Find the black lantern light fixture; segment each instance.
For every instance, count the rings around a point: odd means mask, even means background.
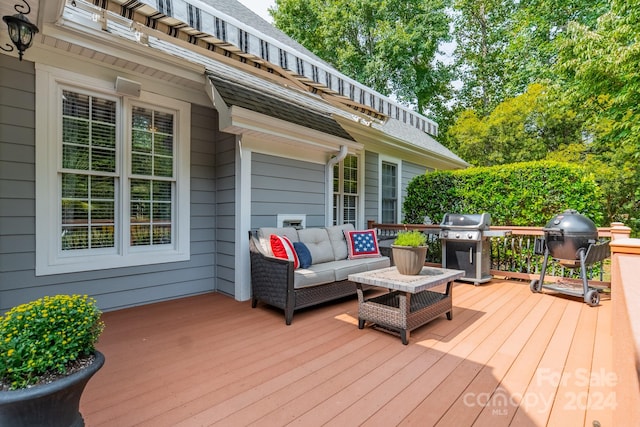
[[[34,34],[39,32],[38,28],[26,18],[25,14],[27,15],[32,11],[26,0],[22,0],[26,6],[18,4],[14,5],[14,8],[18,13],[14,15],[6,15],[2,18],[4,22],[6,22],[10,39],[18,50],[20,62],[22,60],[23,52],[31,46]],[[14,50],[12,46],[5,44],[10,47],[7,49],[1,46],[0,49],[9,52]]]

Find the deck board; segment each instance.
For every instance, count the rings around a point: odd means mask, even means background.
[[[208,294],[103,314],[107,326],[98,347],[106,356],[106,364],[89,383],[80,404],[87,426],[242,426],[323,425],[510,426],[590,426],[596,418],[603,426],[611,424],[615,381],[612,368],[610,300],[604,299],[599,307],[591,307],[574,298],[531,293],[526,283],[496,279],[480,287],[456,282],[453,291],[453,320],[449,321],[443,316],[411,332],[409,346],[402,345],[399,338],[370,328],[357,329],[357,301],[354,297],[295,313],[293,324],[286,327],[282,311],[261,304],[253,310],[248,302],[239,302],[220,294]],[[592,403],[571,402],[572,396],[591,397]]]

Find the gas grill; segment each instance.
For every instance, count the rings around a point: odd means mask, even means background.
[[[491,260],[490,255],[491,251],[489,237],[502,237],[511,233],[505,230],[495,231],[490,230],[491,218],[490,213],[474,214],[454,214],[446,213],[441,223],[439,235],[442,247],[442,268],[464,270],[466,275],[459,280],[472,282],[476,285],[490,281],[492,277],[490,273]]]

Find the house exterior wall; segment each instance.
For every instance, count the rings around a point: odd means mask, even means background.
[[[306,214],[306,227],[321,227],[325,225],[325,165],[253,152],[251,171],[251,228],[268,227],[276,227],[277,214]]]
[[[208,209],[213,206],[207,206],[209,216],[213,215],[212,219],[215,223],[215,235],[211,236],[215,247],[215,259],[216,273],[215,282],[217,291],[230,295],[235,295],[235,214],[236,210],[235,191],[235,160],[236,144],[234,135],[218,133],[215,145],[215,167],[213,172],[215,179],[215,204],[214,209]],[[210,123],[216,123],[213,127],[217,128],[218,119],[215,111],[205,109],[212,114],[208,115]],[[211,187],[211,182],[203,184]],[[211,163],[206,167],[211,168]]]
[[[16,60],[4,55],[0,55],[0,312],[12,306],[14,302],[19,300],[17,295],[19,288],[33,276],[35,244],[35,110],[34,102],[35,83],[33,63]]]
[[[365,187],[364,191],[365,203],[365,213],[364,211],[365,221],[371,220],[378,221],[379,219],[379,187],[378,183],[379,167],[379,154],[369,151],[365,151]]]
[[[233,260],[229,258],[229,243],[233,244],[233,233],[228,233],[229,227],[233,229],[233,203],[233,178],[229,185],[225,178],[234,174],[233,168],[235,144],[234,136],[217,132],[217,113],[213,109],[192,105],[191,128],[191,236],[189,261],[63,274],[35,276],[35,79],[34,64],[0,54],[0,312],[38,297],[63,293],[79,293],[93,295],[101,309],[108,310],[217,290],[227,291],[226,276],[233,277]],[[225,192],[230,184],[231,197]],[[221,277],[219,286],[215,276]]]

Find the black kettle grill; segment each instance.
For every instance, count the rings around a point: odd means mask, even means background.
[[[593,221],[574,210],[565,210],[564,212],[553,217],[543,229],[545,239],[536,239],[535,254],[544,255],[540,278],[531,281],[530,286],[532,292],[539,292],[544,288],[565,294],[584,298],[584,302],[592,306],[598,305],[600,300],[599,290],[588,286],[587,267],[610,256],[609,242],[598,243],[598,231]],[[544,284],[544,278],[550,256],[561,265],[568,268],[580,268],[580,274],[582,281],[582,290],[564,283]]]

